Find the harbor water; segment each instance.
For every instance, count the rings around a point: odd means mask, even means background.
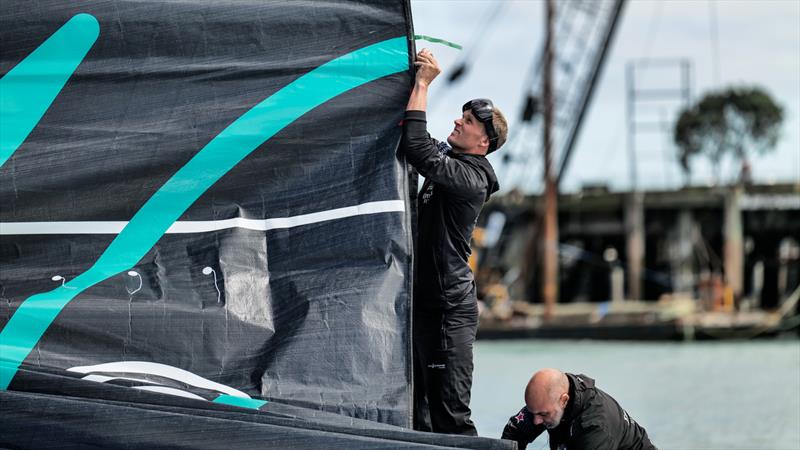
[[[481,436],[499,437],[508,418],[524,406],[523,390],[532,373],[539,368],[554,367],[571,373],[582,373],[596,380],[597,386],[612,395],[631,416],[646,428],[654,444],[660,449],[735,449],[800,450],[800,339],[788,338],[774,340],[707,342],[627,342],[522,340],[514,341],[477,341],[475,351],[475,367],[472,402],[473,418]],[[527,449],[549,449],[545,432]]]

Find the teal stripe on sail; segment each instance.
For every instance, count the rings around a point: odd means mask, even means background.
[[[132,267],[141,259],[175,221],[209,188],[249,154],[278,132],[309,111],[343,93],[371,81],[408,69],[408,51],[406,37],[398,37],[365,47],[335,59],[305,74],[247,111],[216,136],[166,182],[140,209],[89,270],[52,291],[33,295],[23,302],[0,333],[0,389],[6,389],[18,368],[62,309],[76,296],[88,288]]]
[[[241,407],[243,408],[258,409],[269,402],[262,400],[249,398],[245,398],[222,394],[213,400],[213,402],[218,403]]]
[[[37,48],[0,79],[0,167],[4,164],[19,147],[35,127],[98,38],[100,29],[97,20],[89,14],[79,14],[73,17]]]

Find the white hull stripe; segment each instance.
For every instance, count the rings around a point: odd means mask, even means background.
[[[255,219],[234,218],[214,221],[177,221],[165,232],[169,234],[200,233],[235,228],[242,228],[260,231],[287,228],[355,216],[391,212],[405,212],[404,200],[392,200],[365,203],[359,205],[283,218]],[[67,221],[63,222],[0,222],[0,235],[32,235],[55,234],[119,234],[129,222],[123,221]]]

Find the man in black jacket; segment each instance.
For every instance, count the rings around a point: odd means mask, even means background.
[[[549,443],[551,450],[656,450],[655,446],[651,443],[645,430],[628,415],[612,397],[595,386],[594,380],[584,375],[566,374],[554,369],[543,369],[533,376],[526,387],[525,394],[525,406],[514,416],[510,418],[502,433],[502,439],[517,441],[518,449],[522,450],[546,429],[549,434]]]
[[[452,434],[476,435],[469,407],[473,366],[472,349],[478,322],[477,298],[473,275],[468,263],[471,236],[482,206],[499,187],[493,169],[484,156],[502,146],[507,137],[507,124],[501,113],[486,99],[473,100],[464,105],[446,144],[432,139],[427,132],[425,112],[428,86],[440,72],[438,64],[427,48],[417,54],[417,73],[406,111],[401,147],[407,159],[426,179],[418,198],[418,228],[413,313],[414,393],[415,429]]]

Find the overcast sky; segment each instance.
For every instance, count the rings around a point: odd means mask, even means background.
[[[606,184],[614,190],[627,190],[630,186],[626,131],[625,64],[631,60],[645,58],[687,58],[693,66],[692,97],[696,100],[706,92],[734,85],[755,85],[765,88],[784,108],[785,117],[779,146],[768,156],[753,158],[753,177],[760,182],[800,182],[800,0],[698,0],[674,1],[628,0],[576,147],[561,189],[573,191],[586,184]],[[415,33],[439,37],[469,47],[477,38],[483,42],[472,55],[475,62],[466,76],[458,84],[447,86],[443,77],[432,86],[428,128],[435,137],[445,138],[452,128],[452,120],[460,114],[460,105],[468,98],[489,97],[507,113],[511,128],[517,123],[526,74],[542,43],[544,3],[540,0],[508,1],[490,30],[483,30],[482,24],[494,8],[493,1],[411,0]],[[637,138],[637,176],[642,187],[650,190],[677,187],[683,183],[670,133],[652,133]],[[459,56],[459,50],[419,41],[416,46],[431,48],[447,75]],[[713,178],[708,160],[699,158],[693,161],[692,184],[708,184]],[[718,177],[729,181],[737,172],[737,167],[727,160]],[[717,52],[712,38],[715,21],[718,39]],[[674,120],[675,110],[657,112]],[[541,167],[538,163],[531,177],[541,177]],[[496,169],[500,164],[499,157],[492,156]]]

